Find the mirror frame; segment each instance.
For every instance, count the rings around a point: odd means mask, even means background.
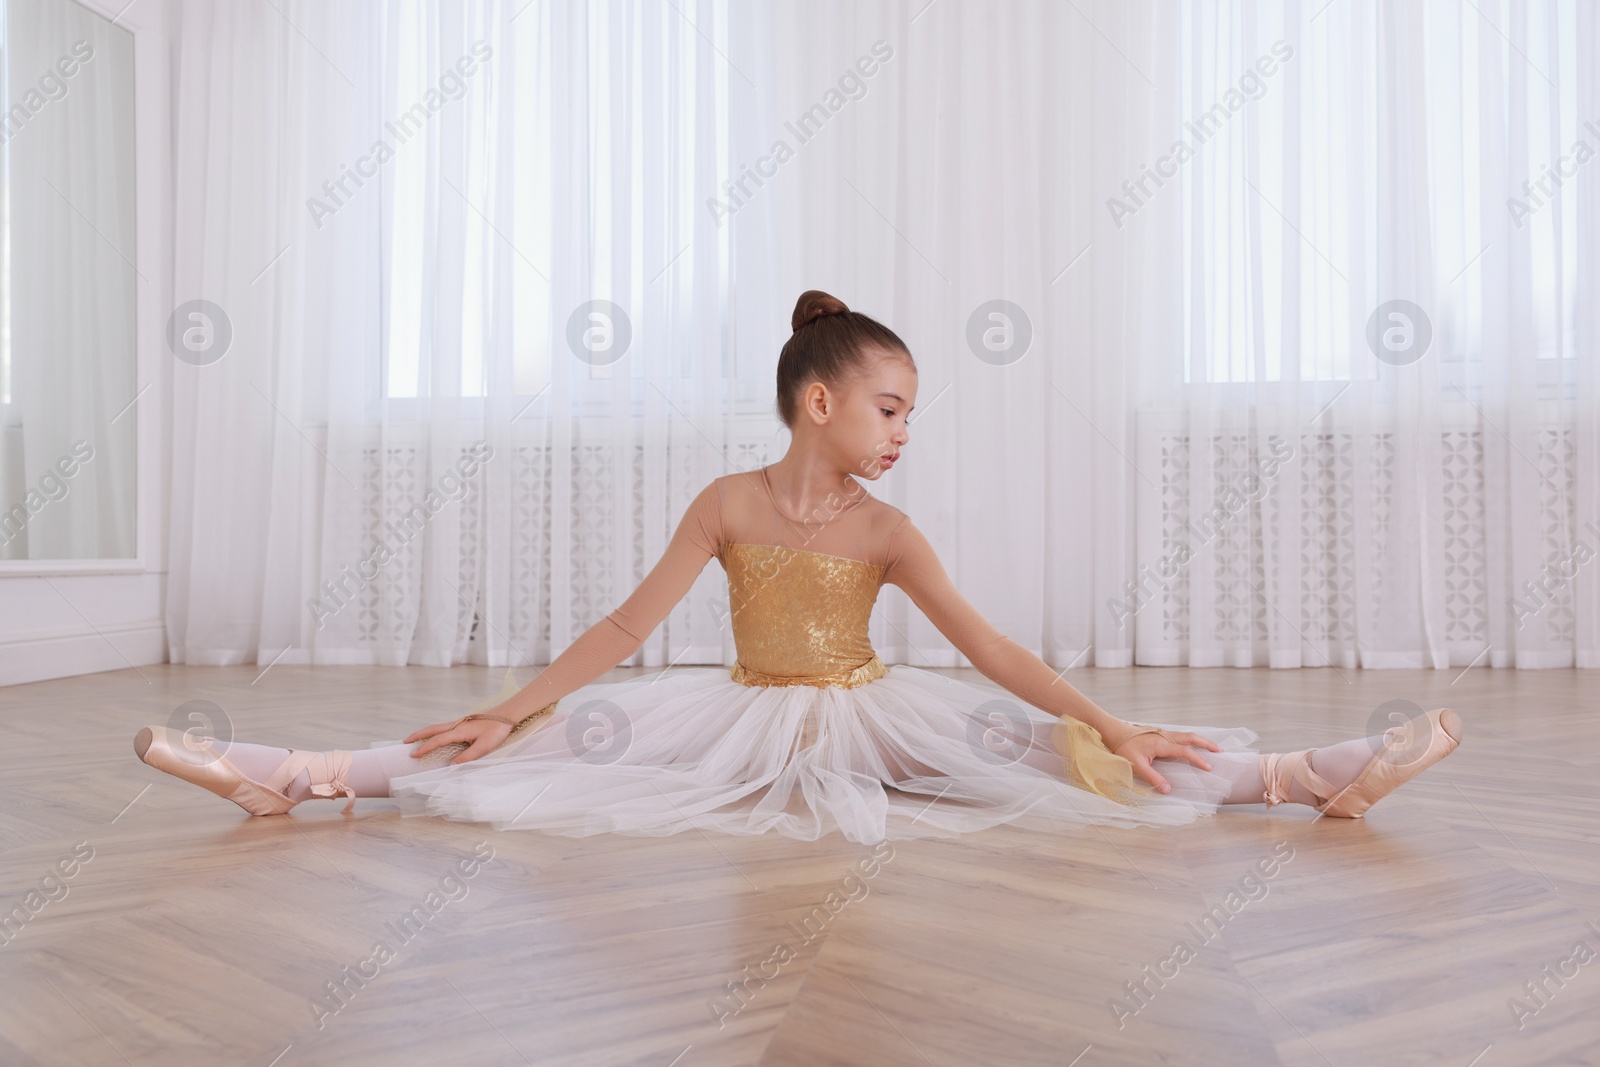
[[[171,383],[171,363],[162,359],[165,321],[172,307],[171,284],[173,214],[169,109],[171,70],[167,42],[168,0],[62,0],[75,3],[132,34],[134,63],[134,259],[148,283],[136,281],[134,318],[137,401],[130,414],[136,418],[136,554],[131,558],[0,560],[0,577],[66,575],[136,575],[165,571],[165,526],[164,489],[168,471],[166,409]]]

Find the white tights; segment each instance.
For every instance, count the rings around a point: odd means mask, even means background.
[[[442,764],[424,764],[409,755],[415,745],[398,744],[352,750],[352,762],[346,780],[358,797],[386,797],[390,795],[390,779]],[[289,755],[289,749],[234,741],[230,743],[214,742],[212,747],[249,778],[263,782]],[[309,771],[303,771],[284,791],[289,798],[297,802],[311,797]]]
[[[359,797],[389,797],[391,779],[429,767],[443,766],[436,763],[425,765],[410,756],[414,745],[398,744],[352,750],[352,764],[346,780]],[[1311,768],[1338,789],[1347,785],[1383,746],[1382,734],[1318,748],[1311,758]],[[1263,756],[1252,753],[1201,752],[1216,770],[1235,778],[1232,790],[1222,803],[1263,803],[1265,784],[1261,769]],[[216,741],[213,746],[248,777],[264,781],[290,753],[287,749],[235,741],[226,745]],[[285,791],[289,798],[297,802],[311,797],[309,773],[303,771]],[[1316,798],[1297,780],[1291,786],[1290,799],[1295,802],[1315,806]],[[1165,760],[1157,760],[1154,765],[1158,772]],[[1224,769],[1220,764],[1235,763],[1235,768]]]
[[[1309,767],[1336,789],[1342,789],[1350,783],[1382,748],[1385,736],[1381,734],[1316,748],[1310,758]],[[1214,765],[1219,761],[1243,761],[1249,764],[1235,781],[1232,790],[1222,803],[1264,803],[1265,781],[1262,772],[1264,756],[1245,753],[1221,753],[1206,751],[1202,756]],[[1291,784],[1289,800],[1314,807],[1320,801],[1302,784],[1296,779]]]

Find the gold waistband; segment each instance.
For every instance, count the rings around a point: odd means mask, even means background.
[[[813,676],[782,676],[768,675],[753,670],[736,661],[731,672],[732,680],[751,686],[781,686],[810,685],[820,687],[836,686],[843,688],[853,688],[867,683],[885,675],[888,670],[875,651],[869,660],[851,669],[830,674]]]

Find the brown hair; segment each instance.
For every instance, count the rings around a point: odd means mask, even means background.
[[[777,408],[780,419],[791,428],[798,413],[798,398],[805,386],[816,379],[836,389],[867,369],[867,350],[880,349],[912,359],[908,348],[894,332],[867,315],[849,310],[843,302],[825,292],[810,289],[801,295],[792,314],[792,335],[782,348],[777,369]]]

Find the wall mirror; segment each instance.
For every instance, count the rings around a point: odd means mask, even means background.
[[[130,559],[136,555],[137,407],[136,305],[141,278],[135,264],[134,34],[74,0],[0,0],[0,311],[0,560]]]

